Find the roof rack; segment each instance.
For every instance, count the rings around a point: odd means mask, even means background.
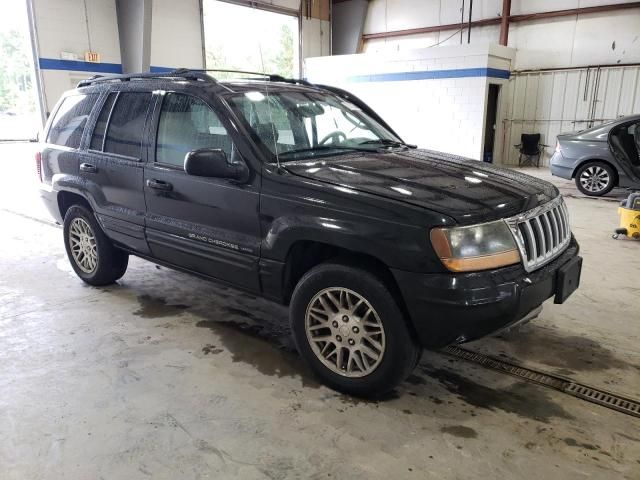
[[[161,73],[140,73],[126,74],[104,75],[96,75],[86,79],[82,80],[77,84],[77,88],[88,86],[98,83],[119,81],[121,82],[142,79],[180,78],[188,80],[199,80],[209,82],[218,83],[217,79],[207,74],[207,72],[237,73],[245,75],[254,75],[261,78],[254,79],[259,80],[278,82],[283,82],[308,86],[315,86],[314,84],[302,79],[287,78],[277,74],[271,74],[260,72],[226,69],[194,69],[180,68],[172,71]]]
[[[139,79],[147,79],[180,78],[188,80],[201,80],[201,81],[217,83],[216,79],[206,74],[204,70],[194,70],[181,68],[169,72],[159,73],[139,73],[127,74],[105,75],[96,75],[81,81],[77,84],[77,88],[83,87],[98,83],[119,81],[121,82]]]

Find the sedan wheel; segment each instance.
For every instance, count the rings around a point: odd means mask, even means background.
[[[614,172],[610,166],[602,162],[591,162],[582,166],[578,171],[575,179],[577,188],[584,194],[590,196],[600,196],[609,192],[615,185],[615,176]]]
[[[580,177],[580,181],[583,187],[591,192],[597,193],[605,189],[610,183],[611,179],[608,173],[601,166],[592,166],[583,171]]]

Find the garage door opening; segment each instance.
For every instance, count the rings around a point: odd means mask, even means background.
[[[0,18],[0,55],[2,59],[0,63],[0,141],[15,140],[34,139],[40,126],[40,117],[37,107],[37,92],[34,77],[33,57],[31,49],[26,2],[9,2],[5,7]]]
[[[203,5],[203,24],[205,43],[206,68],[244,70],[279,74],[288,77],[299,77],[299,20],[297,14],[281,13],[214,0],[204,0]],[[225,77],[221,73],[216,77]]]

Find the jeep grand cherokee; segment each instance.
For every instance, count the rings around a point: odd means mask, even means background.
[[[553,185],[511,170],[407,145],[380,116],[354,95],[336,88],[270,76],[249,80],[220,82],[202,71],[178,70],[170,73],[106,76],[89,79],[63,95],[49,119],[37,161],[42,197],[52,215],[64,226],[64,244],[73,269],[84,282],[97,286],[113,283],[125,273],[129,254],[224,283],[290,306],[291,329],[300,354],[323,381],[337,390],[363,396],[385,393],[407,377],[417,363],[423,347],[436,348],[475,339],[532,317],[549,297],[561,304],[578,286],[581,262],[563,199]]]

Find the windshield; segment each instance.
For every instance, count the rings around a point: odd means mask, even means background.
[[[273,156],[278,155],[280,161],[296,160],[363,150],[369,151],[381,148],[403,147],[404,143],[394,135],[355,105],[332,94],[312,92],[280,91],[268,94],[256,91],[252,91],[231,96],[230,105],[252,130],[252,137]]]

